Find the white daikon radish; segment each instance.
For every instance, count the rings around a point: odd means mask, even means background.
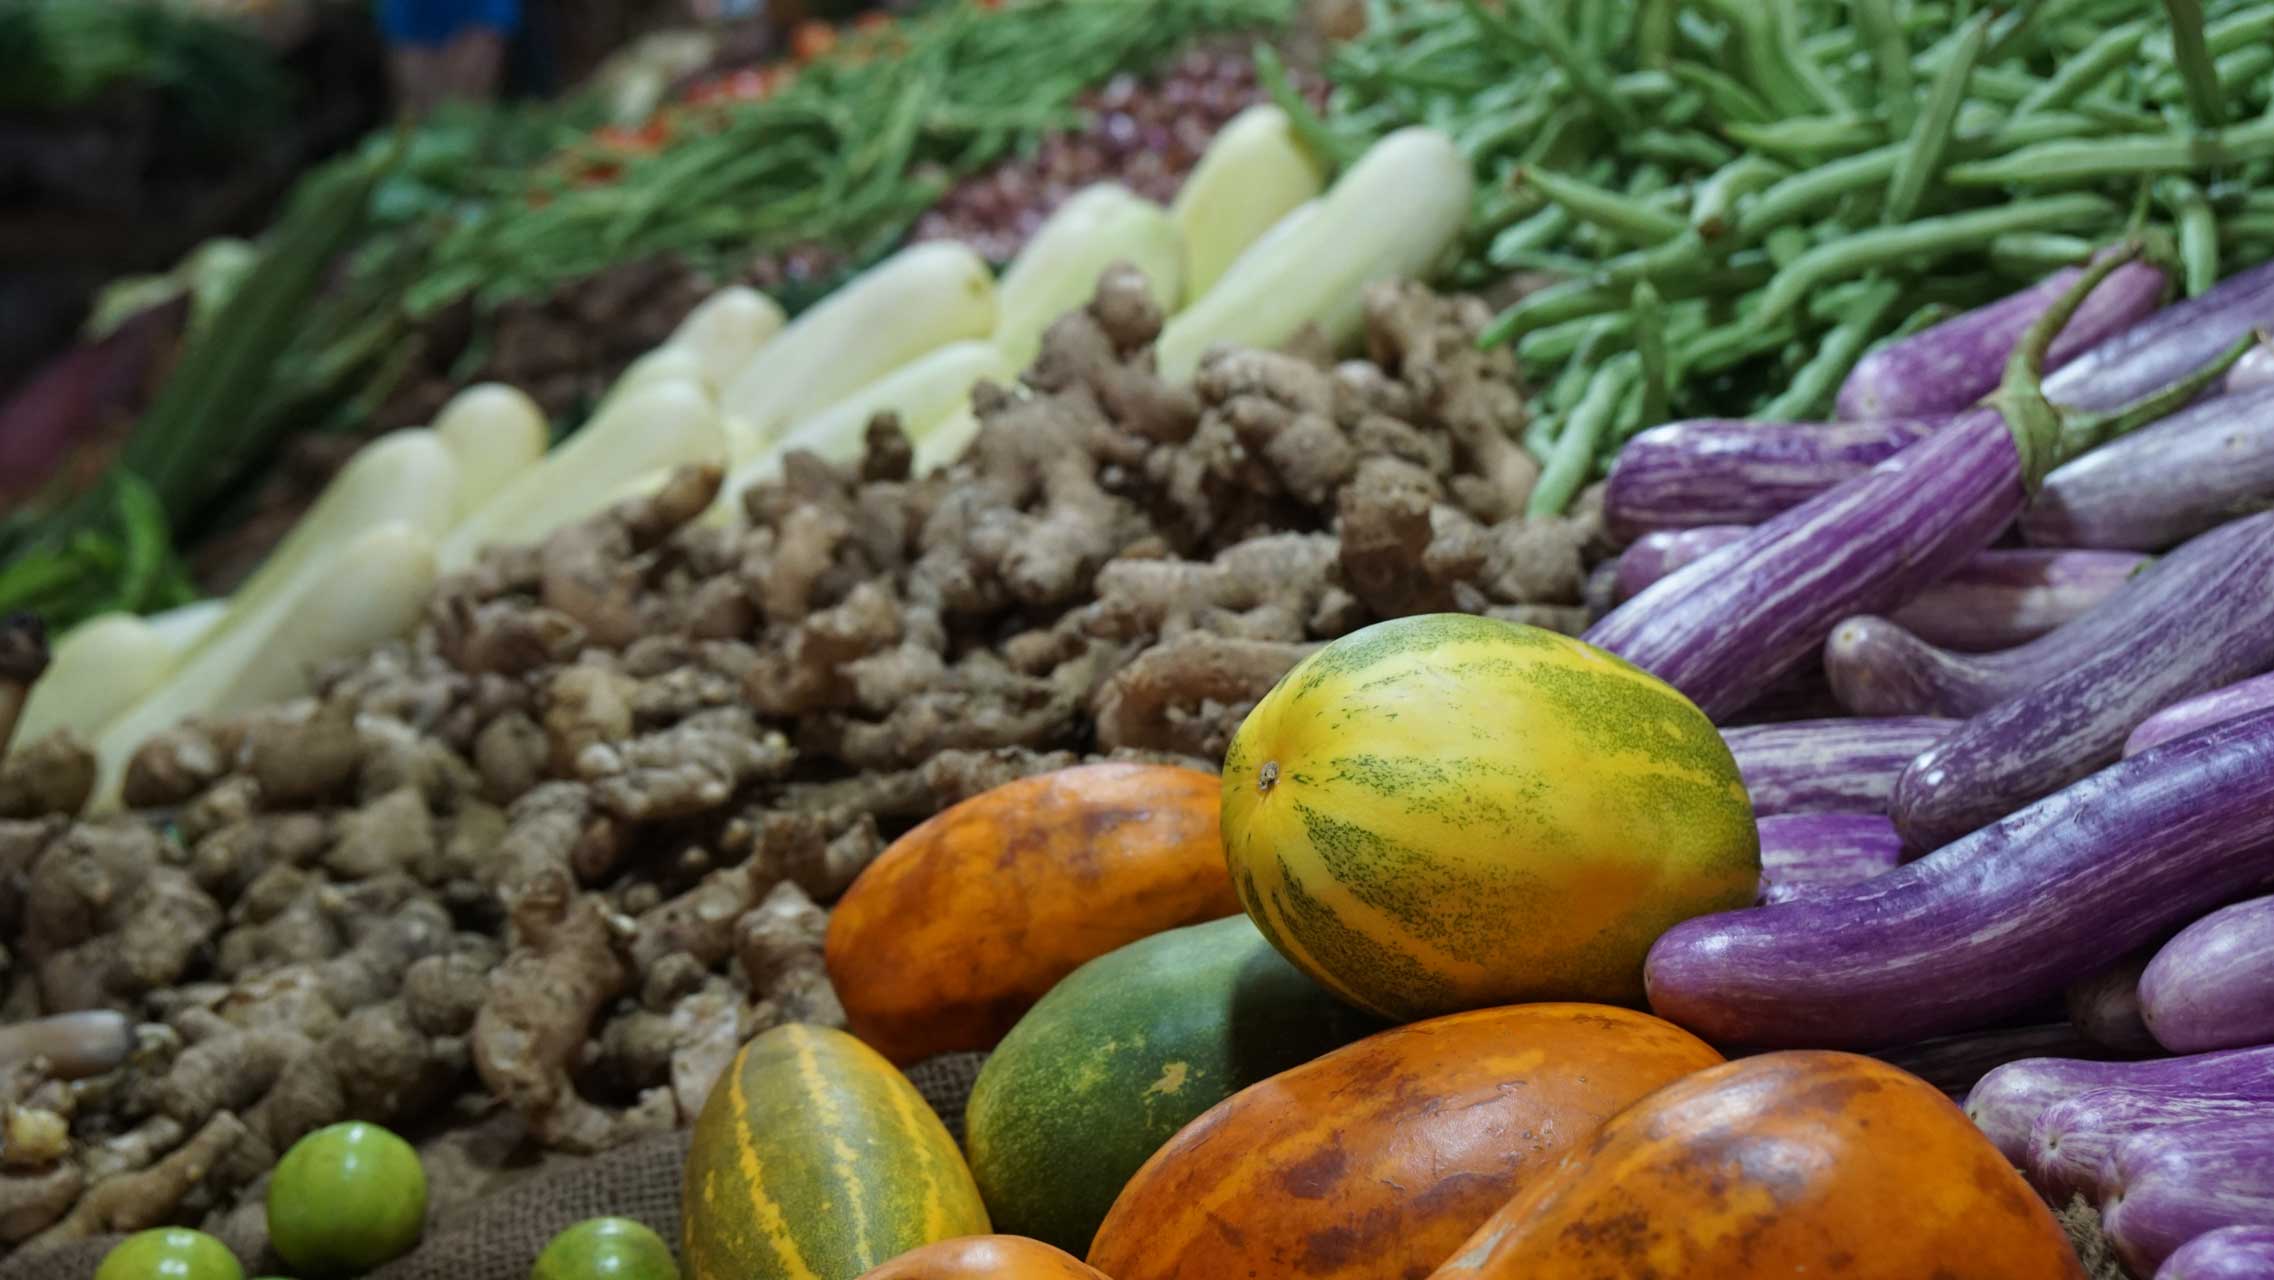
[[[738,414],[729,412],[722,414],[722,426],[728,445],[728,455],[730,459],[744,459],[755,457],[762,447],[762,441],[756,427]]]
[[[1184,285],[1188,297],[1200,297],[1222,277],[1230,264],[1296,208],[1318,196],[1323,186],[1320,167],[1298,141],[1285,112],[1264,102],[1244,110],[1220,128],[1178,193],[1170,212],[1185,247]]]
[[[1267,230],[1229,265],[1208,292],[1223,288],[1257,268],[1257,264],[1269,264],[1273,259],[1274,245],[1299,234],[1301,226],[1316,216],[1322,203],[1322,199],[1313,199],[1298,206]]]
[[[1100,182],[1068,197],[1031,237],[1003,273],[997,286],[998,318],[992,340],[1016,368],[1024,368],[1036,355],[1045,328],[1062,314],[1089,303],[1100,275],[1115,262],[1127,262],[1143,272],[1163,313],[1174,312],[1183,298],[1184,250],[1177,228],[1166,210],[1117,184]]]
[[[799,317],[768,343],[737,373],[721,397],[721,410],[743,417],[755,429],[761,448],[772,443],[794,424],[821,411],[924,354],[958,340],[987,337],[997,322],[997,291],[986,263],[967,246],[936,240],[906,248],[841,287]]]
[[[1473,182],[1469,165],[1448,135],[1427,127],[1409,127],[1380,138],[1320,199],[1317,209],[1284,236],[1273,235],[1266,251],[1236,264],[1226,277],[1167,324],[1155,348],[1161,375],[1174,382],[1189,379],[1206,349],[1221,342],[1268,349],[1282,346],[1309,323],[1339,347],[1361,330],[1363,291],[1374,282],[1397,278],[1425,278],[1452,243],[1467,219]]]
[[[226,614],[230,601],[226,596],[199,600],[146,616],[144,620],[170,649],[178,655],[185,654]]]
[[[228,716],[305,692],[311,672],[323,663],[349,657],[411,629],[437,576],[432,536],[401,520],[366,530],[330,557],[331,573],[302,580],[246,624],[229,630],[172,670],[161,684],[108,723],[94,741],[100,769],[97,805],[114,804],[127,762],[147,739],[194,716]]]
[[[1012,379],[1010,363],[999,349],[984,341],[965,340],[942,347],[905,365],[794,426],[782,439],[755,459],[732,472],[720,498],[739,510],[740,492],[748,486],[780,475],[783,455],[794,449],[802,449],[833,462],[844,463],[858,459],[864,447],[868,423],[878,412],[893,411],[910,439],[919,443],[936,427],[967,405],[971,389],[984,378],[1006,383]]]
[[[690,351],[697,357],[701,377],[714,392],[722,392],[737,373],[787,322],[783,309],[770,298],[747,286],[733,285],[716,291],[691,311],[663,345]]]
[[[127,613],[109,613],[90,618],[67,632],[51,646],[48,666],[31,686],[17,723],[14,742],[29,743],[66,727],[88,742],[125,709],[157,687],[176,663],[177,652],[148,620]]]
[[[918,475],[928,474],[957,462],[976,436],[981,426],[974,410],[967,402],[918,441],[913,452],[912,469]]]
[[[634,360],[605,391],[592,411],[594,418],[604,413],[627,394],[642,387],[665,381],[693,382],[715,400],[715,393],[705,380],[701,358],[693,349],[666,345],[656,347]]]
[[[671,379],[637,387],[606,408],[537,463],[514,478],[487,503],[449,531],[437,555],[443,572],[454,572],[472,564],[484,544],[537,541],[560,527],[605,509],[626,479],[655,470],[696,463],[726,464],[726,435],[710,398],[693,379]]]
[[[314,670],[327,663],[351,657],[409,632],[418,620],[437,575],[434,540],[422,530],[400,523],[371,530],[342,551],[336,562],[336,572],[313,583],[280,611],[257,660],[216,686],[205,714],[236,714],[305,693]]]
[[[357,452],[254,573],[230,596],[225,614],[184,654],[191,657],[242,627],[303,580],[333,573],[332,561],[340,549],[372,528],[397,521],[437,537],[457,519],[458,463],[435,431],[414,427],[380,436]]]
[[[480,383],[460,391],[443,406],[431,427],[459,466],[454,522],[481,506],[517,474],[532,465],[545,453],[549,431],[542,409],[523,392],[504,383]]]

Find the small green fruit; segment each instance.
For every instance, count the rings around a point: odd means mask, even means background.
[[[541,1252],[532,1271],[532,1280],[678,1280],[679,1272],[669,1246],[651,1228],[632,1220],[614,1217],[590,1219],[573,1225],[556,1235]]]
[[[160,1228],[133,1234],[109,1251],[99,1265],[94,1280],[243,1280],[244,1274],[239,1261],[219,1240],[203,1232],[184,1228]]]
[[[316,1277],[359,1274],[402,1255],[418,1241],[426,1215],[427,1184],[417,1153],[408,1143],[383,1127],[351,1121],[317,1130],[296,1142],[275,1169],[267,1194],[267,1224],[275,1253],[297,1271]]]

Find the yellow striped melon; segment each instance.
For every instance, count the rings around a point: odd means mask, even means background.
[[[1378,623],[1325,646],[1293,669],[1251,712],[1226,753],[1221,824],[1234,885],[1251,919],[1289,960],[1342,998],[1387,1016],[1406,1019],[1536,999],[1641,1003],[1643,958],[1657,935],[1688,916],[1749,905],[1759,883],[1759,849],[1749,801],[1730,753],[1707,716],[1671,687],[1602,650],[1549,631],[1466,615],[1435,614]]]
[[[946,1127],[900,1071],[853,1036],[831,1029],[790,1023],[764,1032],[745,1045],[709,1096],[694,1125],[683,1181],[682,1251],[690,1280],[852,1280],[895,1256],[933,1241],[987,1233],[991,1227],[971,1175]]]

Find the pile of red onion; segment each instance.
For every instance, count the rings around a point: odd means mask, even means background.
[[[962,181],[917,223],[912,239],[960,239],[991,260],[1008,261],[1064,198],[1091,183],[1116,180],[1141,196],[1165,203],[1172,199],[1218,129],[1240,111],[1267,98],[1245,48],[1197,47],[1149,80],[1120,74],[1076,103],[1091,116],[1088,127],[1046,135],[1030,155],[1016,156]],[[1327,87],[1320,77],[1290,70],[1296,89],[1315,107],[1323,102]]]

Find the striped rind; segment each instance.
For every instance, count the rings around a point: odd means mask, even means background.
[[[1054,987],[995,1048],[976,1080],[964,1116],[969,1162],[997,1228],[1080,1253],[1130,1176],[1186,1123],[1237,1090],[1380,1028],[1379,1023],[1340,1003],[1286,963],[1242,915],[1133,942],[1083,966]]]
[[[1464,615],[1439,614],[1380,623],[1339,640],[1299,664],[1253,711],[1226,755],[1223,827],[1236,888],[1256,925],[1294,964],[1347,1000],[1394,1018],[1525,1000],[1640,1001],[1642,958],[1658,933],[1690,915],[1749,904],[1758,884],[1758,845],[1749,802],[1728,749],[1700,711],[1668,686],[1611,655],[1553,632]]]
[[[856,1276],[918,1245],[990,1229],[978,1192],[951,1135],[903,1074],[859,1040],[833,1029],[791,1023],[762,1033],[740,1051],[696,1120],[685,1173],[682,1213],[683,1255],[693,1280],[830,1280]]]

